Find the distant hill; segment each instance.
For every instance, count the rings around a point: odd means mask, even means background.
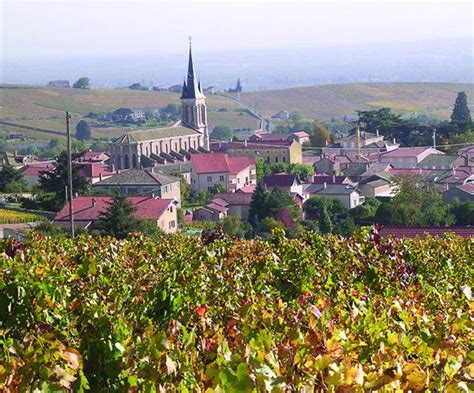
[[[207,100],[210,126],[227,125],[235,129],[257,129],[260,121],[242,108],[253,108],[263,116],[270,116],[281,110],[300,113],[305,118],[321,120],[346,116],[354,116],[356,110],[372,109],[387,106],[400,113],[416,112],[423,113],[442,119],[449,118],[457,92],[466,91],[472,112],[474,113],[474,84],[424,83],[374,83],[372,84],[336,84],[241,93],[240,97],[242,105],[230,98],[211,94]],[[0,85],[0,132],[7,134],[21,134],[29,138],[24,145],[45,143],[53,138],[65,139],[64,112],[69,109],[73,116],[72,124],[73,130],[78,121],[90,112],[103,113],[122,107],[137,108],[162,107],[170,103],[179,101],[179,94],[166,92],[140,91],[125,89],[98,89],[84,90],[74,89]],[[92,138],[116,138],[131,128],[127,127],[106,127],[92,123]]]
[[[471,109],[474,113],[474,84],[426,83],[362,83],[360,84],[342,84],[324,85],[255,92],[245,92],[240,94],[240,99],[263,115],[270,116],[281,110],[286,110],[290,112],[297,112],[307,118],[320,119],[340,118],[344,116],[354,116],[356,110],[367,110],[382,107],[389,107],[398,113],[417,112],[422,112],[441,119],[449,119],[456,96],[459,91],[466,91]]]

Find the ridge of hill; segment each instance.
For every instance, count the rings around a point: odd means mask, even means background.
[[[259,128],[259,121],[247,108],[253,108],[263,116],[270,116],[281,110],[300,113],[304,118],[324,120],[349,116],[355,116],[357,110],[375,109],[381,107],[391,107],[395,112],[424,114],[441,119],[448,119],[458,91],[466,91],[472,112],[474,109],[474,84],[426,83],[360,83],[346,84],[322,85],[253,92],[244,92],[240,94],[240,103],[236,100],[237,96],[209,95],[207,99],[209,124],[211,128],[218,125],[227,125],[235,129],[252,130]],[[48,142],[53,136],[60,139],[64,138],[64,111],[69,110],[73,115],[72,125],[74,129],[76,123],[90,112],[105,113],[121,107],[138,108],[163,107],[170,103],[179,101],[179,94],[167,92],[141,91],[126,89],[92,89],[88,90],[5,85],[0,85],[0,132],[7,134],[22,134],[31,140],[27,143]],[[92,123],[92,137],[113,139],[128,131],[130,127],[113,126],[109,127],[96,127]]]

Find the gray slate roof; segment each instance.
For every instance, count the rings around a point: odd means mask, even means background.
[[[96,186],[113,186],[136,185],[150,185],[154,186],[159,185],[159,186],[168,184],[179,181],[180,179],[176,177],[159,173],[154,173],[146,170],[132,169],[114,175],[108,178],[98,182],[93,185]]]
[[[199,132],[191,128],[182,126],[175,126],[177,127],[154,128],[132,131],[128,132],[114,141],[113,144],[123,144],[143,141],[160,139],[174,137],[193,135],[199,134]]]

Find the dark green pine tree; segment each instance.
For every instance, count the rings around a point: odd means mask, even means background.
[[[53,194],[53,199],[49,208],[53,211],[57,211],[62,208],[65,202],[65,188],[68,184],[67,163],[67,156],[66,152],[62,152],[56,159],[55,169],[50,172],[42,172],[39,177],[39,184],[42,191]],[[73,190],[74,194],[82,194],[89,190],[89,184],[86,178],[80,174],[80,165],[73,164],[72,169]],[[79,154],[73,154],[72,159],[76,159]]]
[[[259,181],[252,195],[249,212],[248,222],[255,228],[258,224],[266,215],[266,204],[267,192],[266,192],[262,181]]]
[[[467,102],[467,95],[463,92],[459,92],[456,99],[451,117],[451,123],[455,124],[463,131],[467,129],[471,124],[471,117],[469,108]]]
[[[25,191],[27,187],[26,181],[20,172],[10,165],[5,165],[1,168],[0,175],[0,192],[9,193],[15,193]]]
[[[116,195],[109,207],[102,215],[98,223],[98,228],[108,235],[121,239],[126,237],[131,232],[140,230],[141,221],[132,216],[136,209],[128,199],[122,195]]]

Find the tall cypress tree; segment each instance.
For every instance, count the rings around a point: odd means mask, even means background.
[[[456,99],[451,117],[451,123],[455,124],[463,131],[467,129],[471,124],[471,117],[467,102],[467,97],[465,92],[459,92]]]
[[[260,220],[265,217],[266,209],[266,203],[267,193],[262,182],[263,181],[259,181],[253,193],[250,205],[248,221],[255,228]]]

